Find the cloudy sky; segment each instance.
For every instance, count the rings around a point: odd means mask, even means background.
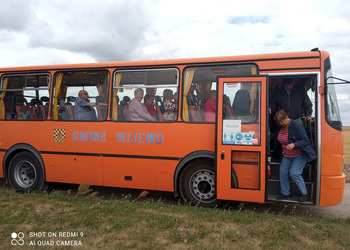
[[[61,0],[0,0],[0,67],[34,65],[77,63],[176,58],[203,57],[298,51],[308,51],[316,46],[330,52],[333,66],[333,75],[350,81],[350,0],[296,0],[292,1],[270,0],[179,0]],[[337,87],[343,124],[350,127],[350,85]]]

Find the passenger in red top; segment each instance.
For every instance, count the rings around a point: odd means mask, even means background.
[[[146,94],[144,97],[144,105],[147,109],[150,115],[155,117],[156,115],[157,117],[157,112],[153,104],[154,104],[154,96],[150,94]]]
[[[216,106],[216,92],[215,90],[211,90],[209,93],[210,97],[206,102],[203,109],[204,113],[204,120],[207,122],[215,122]]]

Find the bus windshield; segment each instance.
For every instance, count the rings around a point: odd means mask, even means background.
[[[339,130],[341,130],[342,124],[341,126],[341,121],[339,108],[338,104],[336,91],[334,83],[334,79],[332,73],[331,66],[329,58],[325,60],[325,70],[326,78],[325,76],[326,82],[326,91],[327,95],[326,102],[326,119],[329,124],[333,127]]]

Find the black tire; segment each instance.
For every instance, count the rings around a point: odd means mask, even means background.
[[[11,160],[8,171],[8,179],[10,184],[15,190],[20,192],[33,191],[41,191],[45,185],[45,181],[43,172],[43,168],[40,163],[36,156],[29,152],[20,152]]]
[[[214,163],[209,160],[198,160],[189,164],[181,173],[179,181],[180,193],[183,199],[188,202],[192,205],[197,205],[203,207],[213,208],[222,206],[225,202],[216,198],[216,178],[214,170]]]

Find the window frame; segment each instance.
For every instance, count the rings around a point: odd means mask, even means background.
[[[215,76],[215,86],[216,84],[215,90],[217,90],[217,81],[218,77],[233,77],[258,76],[259,74],[259,67],[257,63],[253,62],[250,62],[246,63],[228,63],[212,64],[200,65],[196,64],[192,65],[189,65],[184,68],[182,73],[181,98],[182,102],[181,109],[181,118],[183,122],[191,124],[215,124],[215,120],[214,122],[210,122],[204,121],[199,122],[191,121],[190,117],[188,120],[184,119],[184,99],[187,97],[184,95],[185,87],[184,89],[185,80],[185,76],[186,70],[190,69],[191,68],[201,68],[208,67],[215,68],[219,69],[223,67],[235,67],[250,66],[250,70],[256,70],[255,74],[247,75],[244,71],[240,76],[238,73],[238,75],[230,73],[226,74],[222,74],[222,72],[218,72]],[[204,111],[201,111],[203,114],[204,115]],[[206,103],[203,103],[203,107],[204,105]],[[180,101],[180,97],[179,95],[179,99]],[[191,86],[193,83],[192,81]]]
[[[144,90],[148,89],[152,89],[156,88],[157,89],[176,88],[176,92],[180,93],[179,92],[180,82],[180,76],[181,72],[178,67],[174,66],[174,67],[147,68],[117,69],[113,72],[112,86],[110,102],[110,108],[111,120],[115,122],[121,122],[144,123],[148,123],[152,121],[139,121],[125,120],[113,119],[113,114],[114,92],[116,89],[118,90],[117,95],[120,89],[125,89],[125,86],[130,89],[134,90],[140,88]],[[169,84],[156,84],[152,85],[138,84],[127,84],[122,86],[116,86],[116,76],[118,73],[141,72],[151,72],[154,71],[176,71],[176,84],[171,85]],[[157,120],[151,123],[172,123],[178,121],[179,115],[180,110],[178,108],[177,113],[176,120],[171,122],[166,122]],[[130,100],[135,96],[131,95]],[[123,100],[120,98],[119,102]],[[144,94],[145,96],[145,91]]]
[[[43,96],[50,98],[51,94],[52,80],[52,76],[50,72],[23,72],[19,73],[13,72],[15,73],[4,73],[1,75],[0,92],[0,96],[2,93],[22,91],[23,93],[23,98],[28,97],[24,95],[24,91],[35,91],[35,97],[31,99],[36,99],[37,96],[40,96],[40,91],[48,91],[48,94]],[[21,77],[21,76],[25,77],[30,76],[47,76],[46,84],[42,86],[36,87],[31,86],[27,87],[27,80],[25,79],[23,88],[8,89],[9,86],[7,85],[6,89],[3,89],[4,81],[5,78],[17,77]],[[4,118],[0,120],[5,121],[44,121],[49,119],[49,114],[42,114],[42,119],[24,119],[17,116],[17,118],[8,119],[6,118],[5,107],[4,108]],[[36,107],[32,106],[28,106],[25,107],[31,107],[29,112],[33,115],[32,116],[36,117],[36,111],[41,109],[41,112],[44,112],[42,105]],[[18,111],[15,110],[13,114],[18,115]],[[4,106],[5,104],[2,97],[1,99]],[[49,111],[47,108],[47,113],[49,113]],[[10,105],[18,106],[14,104]]]
[[[105,68],[80,68],[76,69],[58,70],[54,74],[53,78],[52,89],[51,100],[52,100],[50,104],[51,114],[50,119],[54,121],[65,122],[102,122],[107,120],[109,116],[108,116],[110,108],[110,100],[107,100],[107,113],[105,118],[101,120],[98,119],[98,112],[96,106],[92,108],[96,111],[96,115],[97,119],[95,120],[80,120],[70,119],[64,120],[54,119],[54,113],[53,109],[55,96],[54,97],[57,82],[57,78],[58,74],[63,73],[63,74],[67,73],[80,72],[102,72],[106,73],[108,81],[107,86],[108,84],[107,89],[106,98],[110,98],[110,92],[109,94],[111,82],[110,81],[111,73],[109,69]],[[66,92],[66,99],[69,97]],[[89,88],[93,85],[88,85]],[[97,87],[97,85],[94,86]],[[84,88],[85,90],[85,85]]]
[[[330,80],[333,81],[332,77],[331,64],[330,57],[327,57],[324,62],[324,76],[325,96],[325,118],[328,125],[335,129],[339,131],[342,131],[342,125],[339,106],[337,99],[336,93],[335,84],[331,83],[327,83],[328,79],[332,79]],[[334,99],[337,111],[336,115],[340,119],[336,120],[333,120],[334,115],[330,114],[329,111],[329,106],[328,97],[330,96],[335,97]],[[328,89],[330,87],[331,91]]]
[[[15,91],[28,90],[49,90],[51,89],[52,81],[52,77],[51,73],[47,72],[45,73],[27,73],[29,74],[24,73],[20,73],[16,74],[17,73],[11,74],[3,74],[1,77],[1,83],[0,92],[4,91],[5,92]],[[3,81],[5,77],[25,76],[28,76],[29,75],[34,75],[32,76],[43,75],[48,75],[49,77],[48,85],[45,89],[35,88],[36,87],[30,88],[14,89],[10,89],[10,90],[6,88],[7,89],[3,90]]]

